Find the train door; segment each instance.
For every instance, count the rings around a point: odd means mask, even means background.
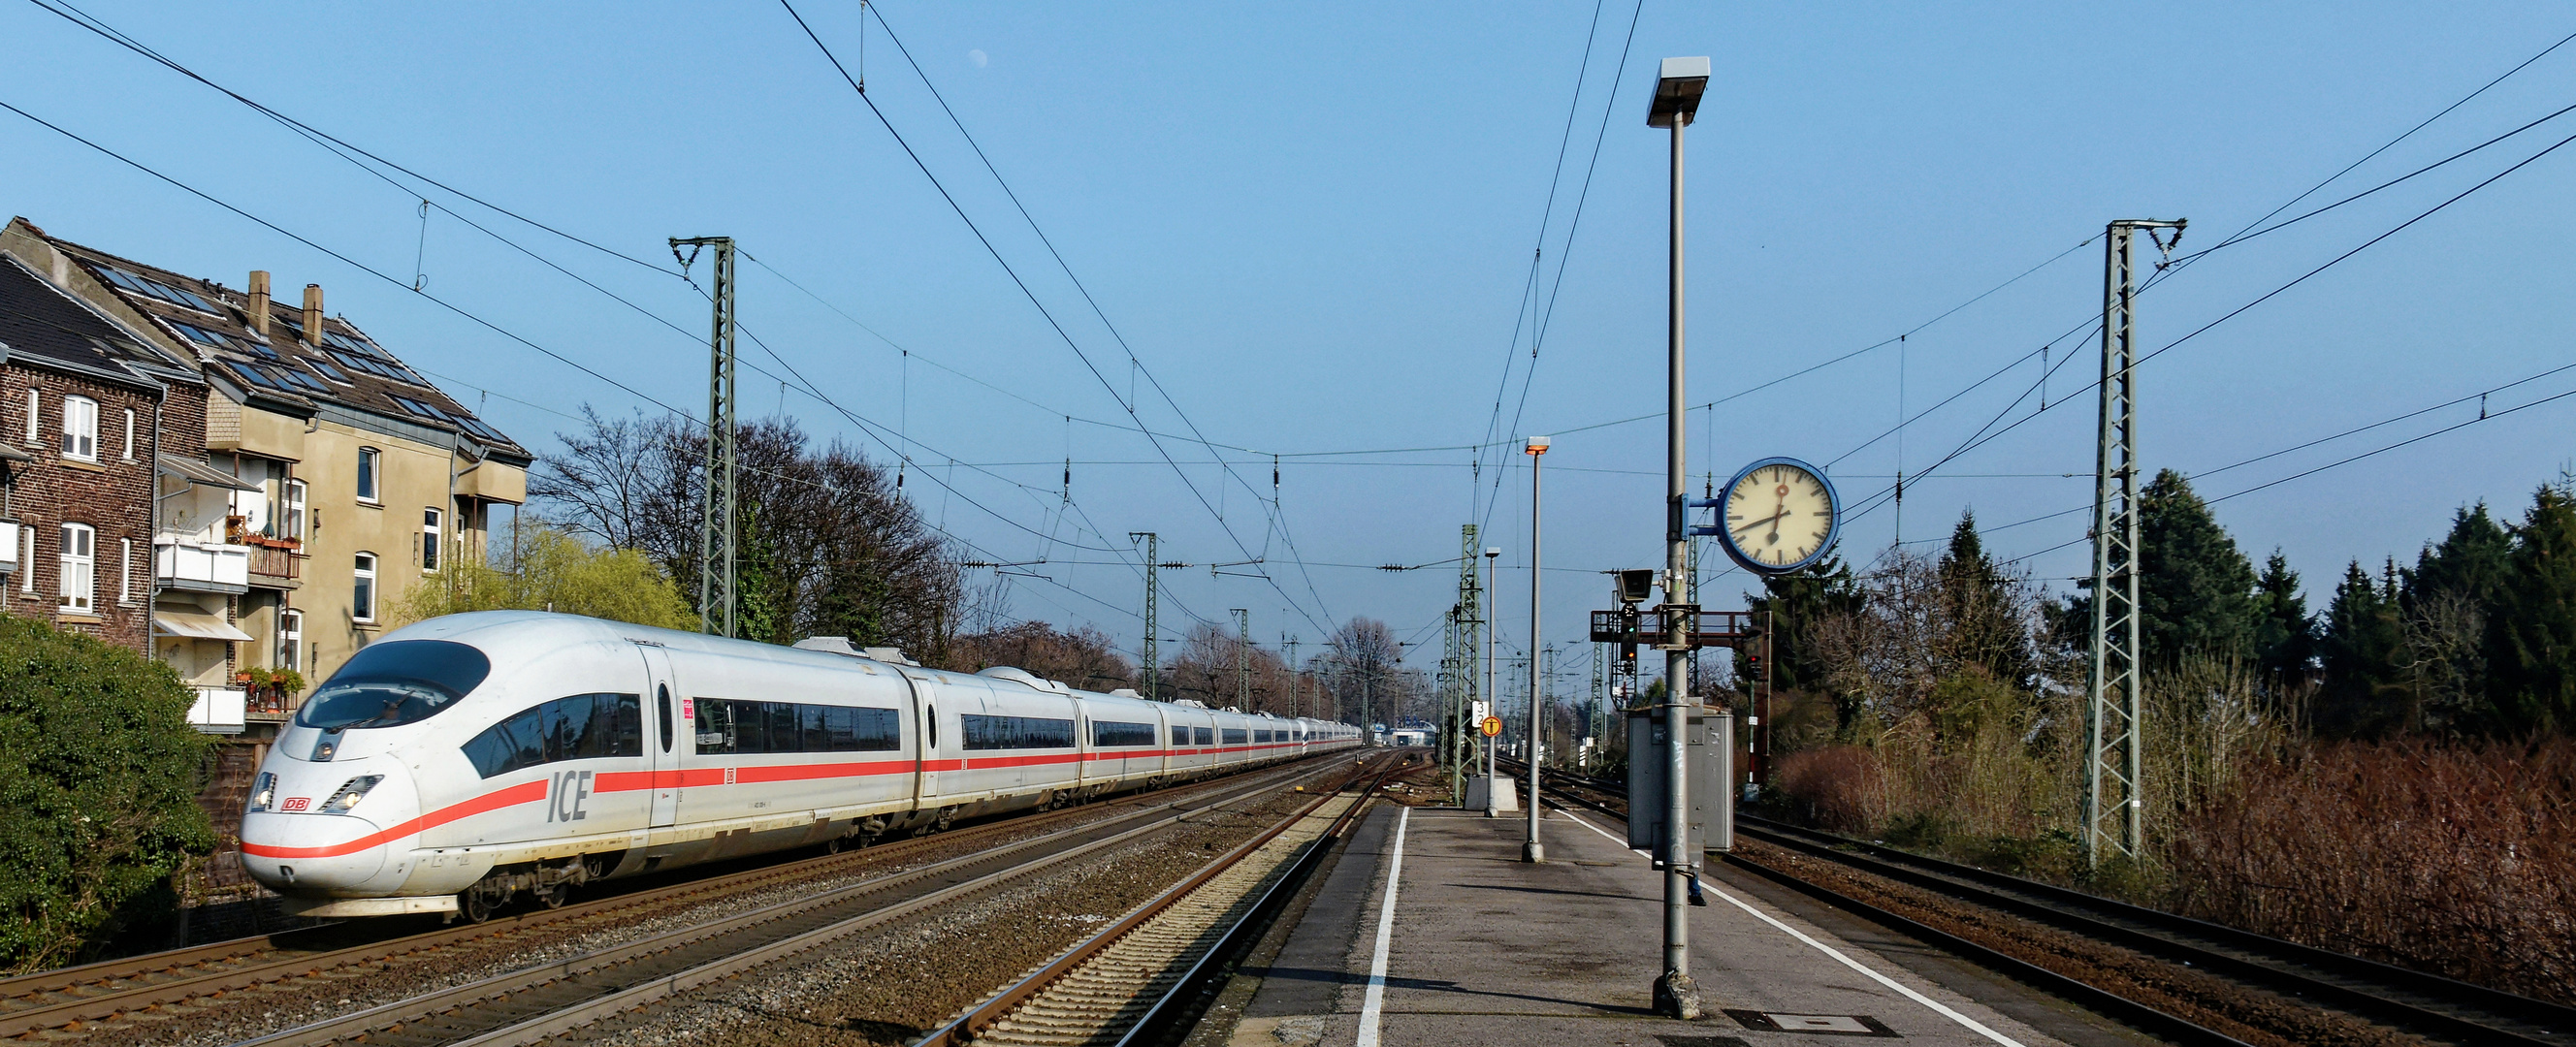
[[[907,684],[913,698],[918,764],[916,803],[925,807],[934,806],[942,791],[943,772],[955,764],[943,754],[958,742],[940,729],[939,695],[927,678],[898,672]]]
[[[651,773],[651,811],[648,825],[655,829],[675,825],[680,789],[680,762],[689,747],[678,744],[688,724],[681,719],[683,696],[678,693],[667,652],[662,647],[638,645],[646,662],[651,691],[646,699],[646,717],[653,725],[651,739],[645,747],[647,765]]]

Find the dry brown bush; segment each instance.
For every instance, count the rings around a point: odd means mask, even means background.
[[[2566,1003],[2576,1003],[2576,742],[2558,739],[2530,745],[2465,746],[2418,742],[2325,745],[2247,769],[2219,799],[2186,823],[2167,850],[2176,911],[2247,929]]]
[[[1849,745],[1832,745],[1797,752],[1779,760],[1774,778],[1775,785],[1815,826],[1837,832],[1866,833],[1886,818],[1888,813],[1887,777],[1877,755],[1866,748]]]

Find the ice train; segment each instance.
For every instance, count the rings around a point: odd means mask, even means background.
[[[456,911],[478,921],[521,892],[552,906],[583,883],[736,856],[945,828],[952,820],[1070,802],[1363,744],[1358,727],[1082,691],[1008,667],[969,675],[924,668],[887,651],[861,653],[832,638],[789,648],[543,612],[480,612],[433,619],[392,632],[362,650],[310,696],[261,764],[240,830],[242,859],[253,878],[287,896],[292,910],[322,917]]]

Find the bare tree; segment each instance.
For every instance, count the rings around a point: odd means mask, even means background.
[[[863,645],[894,645],[936,661],[956,628],[963,593],[958,568],[943,539],[895,494],[889,474],[840,441],[816,449],[792,420],[767,420],[743,426],[737,434],[739,474],[736,513],[743,526],[737,565],[744,636],[783,644],[811,635],[841,635]],[[531,480],[531,498],[545,517],[613,546],[640,550],[680,581],[683,594],[696,601],[705,434],[677,418],[643,416],[610,420],[585,407],[583,432],[558,435],[565,450],[545,457]]]

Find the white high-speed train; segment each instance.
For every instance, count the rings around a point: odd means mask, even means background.
[[[966,675],[862,656],[835,639],[789,648],[543,612],[481,612],[437,618],[398,630],[363,649],[310,696],[261,765],[239,834],[246,870],[307,915],[348,916],[460,911],[477,921],[521,891],[555,906],[579,883],[741,855],[945,828],[953,819],[1054,805],[1362,744],[1358,727],[1080,691],[1007,667]]]

